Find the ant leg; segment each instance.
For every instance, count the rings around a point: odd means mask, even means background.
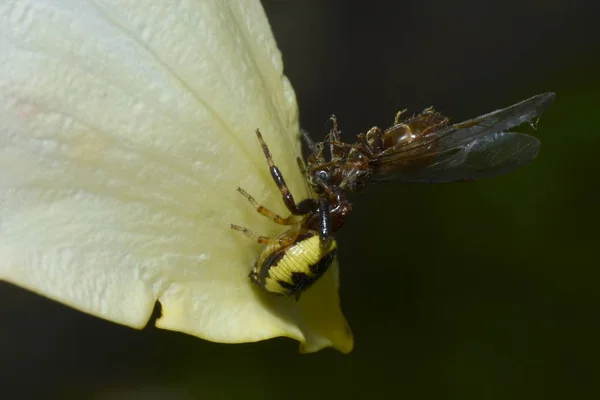
[[[381,129],[377,127],[373,127],[367,132],[366,137],[366,143],[370,150],[372,154],[376,154],[380,153],[383,149],[383,133]]]
[[[284,218],[276,214],[270,210],[261,205],[249,194],[244,190],[238,186],[237,191],[245,197],[251,204],[255,208],[257,212],[266,217],[270,219],[276,223],[282,225],[292,225],[296,223],[296,219],[294,215]]]
[[[333,115],[329,118],[332,122],[332,128],[329,134],[329,140],[330,154],[332,161],[337,162],[343,159],[347,154],[344,150],[344,145],[340,145],[341,141],[341,132],[339,129],[337,118]]]
[[[304,215],[298,208],[291,193],[290,192],[284,179],[279,169],[274,163],[270,152],[259,130],[257,128],[256,134],[259,141],[263,150],[265,157],[269,166],[271,175],[273,179],[277,185],[282,196],[283,201],[286,206],[290,212],[294,215]]]
[[[297,161],[298,166],[303,176],[306,176],[306,169],[303,162],[300,157],[297,157],[296,161]]]
[[[300,132],[302,136],[303,139],[307,145],[312,154],[317,154],[319,151],[315,143],[309,135],[307,131],[301,129]]]
[[[231,224],[231,229],[242,232],[243,234],[261,244],[269,244],[282,246],[286,246],[292,244],[295,240],[297,236],[297,233],[293,235],[289,236],[283,236],[275,238],[271,238],[266,236],[258,235],[254,233],[250,230],[246,228],[233,224]]]
[[[355,146],[365,155],[368,157],[372,157],[375,155],[371,146],[367,143],[366,136],[364,133],[359,133],[357,136],[357,141]]]
[[[335,115],[331,115],[330,119],[332,122],[332,128],[330,132],[331,141],[339,142],[340,140],[340,131],[338,128],[338,124],[337,119]]]
[[[350,149],[350,150],[354,149],[358,147],[356,144],[351,144],[340,142],[331,142],[331,144],[333,144],[337,147],[344,149]],[[333,162],[331,162],[327,164],[325,165],[331,165],[336,164]]]
[[[406,109],[398,111],[395,117],[393,126],[400,124],[400,119],[403,114],[408,110]]]
[[[310,137],[307,131],[301,129],[302,138],[307,145],[310,151],[310,155],[308,157],[308,164],[314,163],[316,164],[325,162],[323,155],[323,151],[324,147],[323,142],[315,142]]]

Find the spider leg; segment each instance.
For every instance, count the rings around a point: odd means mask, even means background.
[[[238,186],[237,191],[245,197],[256,210],[260,214],[270,219],[276,223],[282,225],[293,225],[298,221],[293,214],[286,218],[282,217],[263,206],[258,203],[253,197],[244,190]]]
[[[278,167],[275,165],[268,147],[264,141],[259,129],[257,129],[256,134],[264,153],[266,159],[269,166],[270,172],[273,179],[277,185],[282,197],[284,203],[290,212],[294,215],[302,215],[306,213],[298,209],[298,207],[292,195],[289,190],[285,181]]]
[[[303,162],[300,157],[297,157],[296,160],[300,170],[303,176],[306,176],[306,169]]]
[[[273,238],[256,234],[250,230],[244,227],[238,226],[240,225],[231,224],[231,229],[239,231],[243,233],[243,234],[261,244],[269,244],[282,246],[286,246],[292,244],[296,239],[299,233],[295,231],[293,235],[284,235]]]
[[[332,235],[333,233],[331,217],[329,203],[327,199],[320,198],[319,201],[319,205],[320,227],[319,231],[320,237],[320,244],[322,249],[326,249],[330,246],[333,239]]]

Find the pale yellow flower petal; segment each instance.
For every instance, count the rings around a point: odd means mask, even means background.
[[[300,155],[297,110],[293,89],[283,74],[282,60],[259,1],[158,0],[57,0],[51,1],[15,0],[0,2],[0,240],[0,278],[105,319],[138,328],[146,325],[156,300],[161,302],[163,315],[156,325],[218,342],[247,342],[283,335],[299,340],[307,352],[331,345],[349,352],[353,341],[340,310],[337,289],[337,266],[298,302],[266,296],[250,284],[247,274],[262,247],[229,228],[230,223],[241,224],[263,234],[276,234],[282,228],[256,213],[236,189],[240,185],[266,206],[284,215],[288,213],[271,178],[253,130],[260,128],[296,199],[310,196],[294,159]]]

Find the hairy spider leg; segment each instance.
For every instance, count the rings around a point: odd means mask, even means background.
[[[329,202],[325,199],[321,198],[319,201],[319,207],[320,227],[319,231],[321,248],[325,249],[329,248],[333,239],[333,230],[331,218],[331,211],[329,207]]]
[[[238,186],[237,191],[241,194],[248,200],[258,213],[270,219],[276,223],[280,225],[292,225],[298,222],[296,216],[292,215],[286,218],[282,217],[263,206],[258,203],[253,197],[244,190]]]
[[[275,165],[268,147],[264,141],[259,129],[257,129],[256,134],[262,148],[270,170],[271,175],[277,186],[281,194],[284,203],[290,212],[294,215],[304,215],[314,210],[317,206],[314,201],[310,201],[304,200],[297,205],[278,167]]]
[[[306,175],[307,172],[303,162],[300,157],[297,157],[296,160],[299,168],[303,176],[307,176]]]
[[[241,232],[250,238],[261,244],[269,244],[282,246],[286,246],[291,244],[295,241],[298,236],[298,232],[299,231],[295,230],[292,235],[284,235],[279,237],[273,238],[256,234],[250,230],[244,227],[235,224],[231,224],[231,229],[233,229]]]
[[[280,216],[265,207],[260,205],[251,195],[241,188],[237,189],[239,193],[243,195],[258,212],[262,215],[281,225],[296,225],[298,228],[304,224],[313,212],[318,211],[319,217],[319,231],[322,246],[326,248],[331,244],[332,239],[332,228],[329,204],[325,199],[318,200],[310,198],[302,201],[296,204],[280,171],[273,161],[271,154],[258,128],[256,134],[262,148],[270,170],[273,179],[277,185],[282,197],[284,203],[292,215],[286,218]],[[278,244],[282,246],[291,244],[297,239],[300,230],[292,228],[276,238],[258,235],[246,228],[232,224],[231,228],[239,231],[261,244]],[[329,197],[335,196],[333,190],[322,181],[321,185]],[[314,150],[320,151],[318,147],[308,136],[305,132],[303,132],[310,147]],[[299,158],[297,161],[301,171],[306,172]],[[304,216],[304,219],[298,220],[295,216]]]

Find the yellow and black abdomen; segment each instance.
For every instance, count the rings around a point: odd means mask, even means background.
[[[313,231],[303,231],[291,245],[286,246],[268,245],[259,256],[249,276],[253,282],[263,289],[271,293],[282,295],[299,297],[301,293],[309,287],[325,273],[334,260],[337,247],[335,240],[332,240],[328,248],[322,249],[321,242],[318,232]]]

